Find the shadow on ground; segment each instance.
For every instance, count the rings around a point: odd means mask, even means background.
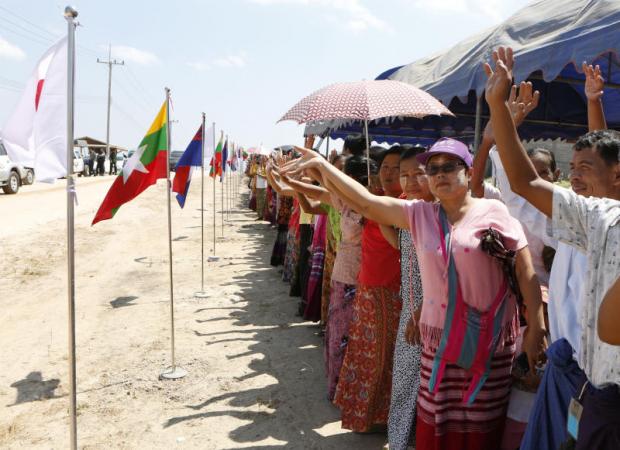
[[[16,401],[11,405],[6,406],[13,406],[18,404],[42,400],[56,398],[55,391],[58,387],[60,383],[60,379],[54,379],[44,380],[40,371],[34,371],[29,373],[26,377],[11,384],[10,387],[17,389]]]
[[[238,299],[229,301],[235,307],[224,307],[219,309],[233,309],[226,318],[236,319],[230,331],[209,332],[208,323],[223,319],[222,317],[203,319],[206,307],[195,310],[195,334],[206,339],[205,344],[211,345],[224,342],[251,341],[248,351],[236,355],[228,355],[229,360],[241,357],[255,357],[248,365],[252,372],[235,378],[237,391],[203,399],[195,404],[186,405],[187,414],[173,417],[164,423],[165,429],[185,421],[198,421],[209,417],[230,416],[250,422],[231,431],[229,438],[234,442],[244,445],[244,448],[269,449],[379,449],[386,439],[384,435],[362,435],[340,430],[339,422],[329,428],[332,434],[326,437],[317,430],[340,420],[339,410],[328,401],[323,362],[322,338],[317,335],[318,325],[304,321],[296,315],[298,299],[288,296],[289,285],[281,280],[280,268],[274,268],[269,264],[275,233],[267,223],[248,223],[241,226],[238,235],[248,242],[259,243],[256,249],[233,259],[242,260],[251,267],[247,274],[235,274],[226,285],[235,287]],[[243,381],[265,374],[278,380],[267,386],[244,389]],[[254,407],[254,410],[213,410],[207,407],[223,400],[231,407]],[[255,216],[248,209],[241,212],[234,218],[235,222],[252,222]],[[285,443],[279,445],[260,445],[259,442],[271,438]],[[274,292],[273,285],[282,287],[270,299],[264,292]],[[250,326],[265,327],[257,330],[233,329]],[[272,343],[276,341],[287,342],[291,345],[275,346]],[[256,442],[255,446],[245,447],[249,443]]]

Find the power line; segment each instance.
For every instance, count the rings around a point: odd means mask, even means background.
[[[117,104],[113,103],[112,102],[112,107],[122,114],[139,129],[145,126],[144,123],[141,123],[136,120],[132,115],[128,113],[122,108]]]
[[[42,34],[41,35],[38,31],[36,32],[31,29],[25,27],[18,23],[14,22],[7,18],[2,16],[0,16],[0,20],[1,20],[14,26],[41,39],[46,40],[52,41],[54,39],[49,36],[46,36]]]
[[[3,26],[3,29],[9,32],[26,39],[37,44],[45,46],[49,46],[52,41],[51,40],[43,40],[42,38],[31,35],[23,34],[22,32],[14,30],[9,27]]]
[[[30,21],[24,17],[17,14],[11,10],[2,6],[0,6],[0,10],[2,10],[11,15],[23,21],[36,28],[36,29],[40,29],[44,31],[50,35],[55,37],[52,33],[40,27],[41,26]]]
[[[129,99],[132,100],[133,104],[141,109],[148,114],[150,111],[151,106],[144,102],[144,100],[140,100],[132,94],[130,90],[123,84],[117,79],[114,80],[114,85],[122,90]]]
[[[149,106],[149,107],[153,104],[157,104],[158,102],[152,94],[152,93],[148,91],[138,79],[132,69],[128,65],[127,69],[126,74],[128,80],[133,86],[136,90],[138,92],[142,95],[144,99]]]

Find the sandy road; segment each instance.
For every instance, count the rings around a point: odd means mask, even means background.
[[[224,228],[225,241],[218,227],[217,253],[222,259],[207,266],[208,299],[198,300],[192,295],[200,286],[200,245],[199,182],[194,182],[184,211],[174,205],[173,220],[177,358],[190,374],[177,382],[158,381],[158,373],[169,363],[170,353],[165,194],[164,185],[155,185],[131,203],[123,207],[115,218],[90,228],[90,223],[113,178],[78,179],[78,205],[76,209],[76,239],[79,444],[81,448],[178,448],[221,449],[235,448],[376,449],[384,442],[384,436],[361,436],[339,429],[338,411],[325,400],[322,347],[315,327],[295,318],[296,300],[290,299],[277,271],[267,265],[275,233],[266,224],[254,222],[252,214],[239,207]],[[65,208],[64,183],[52,186],[38,185],[26,187],[16,196],[0,195],[0,279],[2,315],[0,319],[0,448],[68,448],[67,394]],[[207,202],[207,236],[210,240],[213,204]],[[211,199],[211,182],[205,198]]]

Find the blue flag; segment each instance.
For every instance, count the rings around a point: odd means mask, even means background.
[[[227,162],[228,154],[228,137],[226,137],[226,138],[223,149],[222,150],[222,173],[220,178],[220,182],[222,182],[225,175]]]
[[[203,149],[202,142],[202,125],[177,163],[176,170],[173,182],[173,186],[172,190],[177,193],[177,200],[181,208],[183,208],[189,188],[192,174],[194,167],[201,167],[201,157]]]

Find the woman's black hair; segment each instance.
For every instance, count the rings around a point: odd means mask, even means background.
[[[402,150],[400,157],[400,162],[414,158],[419,154],[424,153],[427,149],[425,147],[418,145],[405,144],[401,146]]]
[[[366,143],[365,139],[363,135],[359,133],[353,133],[355,134],[348,135],[345,139],[343,148],[349,151],[353,155],[358,155],[362,156],[366,148]]]
[[[380,156],[380,157],[377,161],[378,166],[380,167],[384,160],[388,155],[393,155],[395,154],[400,156],[403,150],[402,146],[397,144],[396,144],[387,149],[384,149]]]
[[[370,147],[369,152],[370,158],[379,166],[383,158],[383,154],[386,150],[385,148],[381,146],[376,145]]]
[[[370,169],[370,174],[375,176],[378,172],[378,166],[374,160],[366,158],[365,156],[353,155],[346,159],[344,167],[344,173],[363,185],[368,187],[368,166]]]
[[[531,158],[537,155],[543,155],[549,158],[550,162],[550,168],[553,173],[556,171],[557,165],[554,153],[550,150],[543,148],[535,148],[527,150],[527,155]]]

